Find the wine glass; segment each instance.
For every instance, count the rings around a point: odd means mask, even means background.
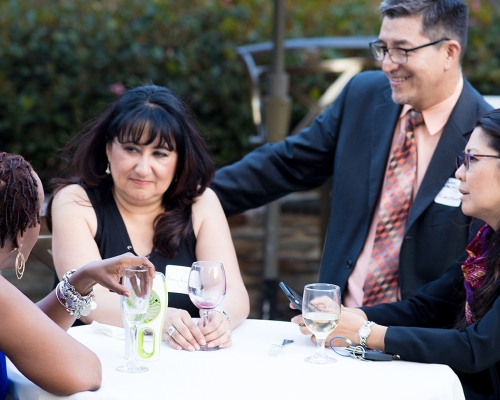
[[[122,284],[129,290],[130,297],[120,296],[120,304],[122,316],[129,326],[130,330],[130,338],[129,355],[126,364],[117,368],[118,372],[139,373],[148,371],[148,368],[140,365],[137,361],[138,350],[137,345],[137,337],[138,327],[144,319],[148,310],[150,300],[152,281],[147,268],[141,266],[124,270],[124,275],[122,279]]]
[[[194,305],[202,311],[203,315],[204,325],[208,324],[208,319],[209,311],[216,307],[220,304],[224,297],[226,292],[226,280],[224,268],[222,263],[211,261],[195,261],[192,265],[188,281],[188,290],[189,296]],[[219,346],[210,348],[205,345],[200,347],[200,350],[205,351],[218,350]]]
[[[307,284],[304,289],[302,312],[304,323],[316,338],[317,345],[316,352],[313,356],[305,358],[307,362],[319,364],[335,363],[336,359],[330,357],[325,354],[325,341],[328,336],[336,327],[340,318],[341,308],[341,300],[340,289],[337,285],[323,283]]]

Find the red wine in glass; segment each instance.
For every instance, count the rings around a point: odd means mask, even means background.
[[[191,300],[195,306],[202,310],[204,323],[208,325],[208,320],[209,312],[220,304],[224,297],[226,292],[226,280],[224,268],[222,263],[211,261],[195,261],[192,265],[188,281],[188,293]],[[218,350],[218,347],[208,348],[206,345],[199,348],[204,351]]]

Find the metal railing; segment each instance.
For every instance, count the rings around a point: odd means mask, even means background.
[[[336,98],[346,83],[367,65],[373,62],[368,52],[369,50],[368,43],[376,37],[319,37],[315,38],[308,38],[290,39],[284,41],[284,48],[286,52],[301,52],[309,54],[304,65],[285,68],[286,72],[291,75],[298,75],[313,74],[329,72],[339,74],[317,101],[313,99],[295,86],[290,85],[290,92],[297,101],[308,108],[308,113],[292,130],[290,134],[295,134],[308,125],[314,118],[325,110]],[[259,144],[265,143],[269,138],[263,118],[263,97],[261,93],[261,78],[271,72],[271,66],[267,64],[260,64],[261,59],[268,59],[273,49],[273,42],[264,42],[256,44],[247,45],[238,47],[237,52],[244,64],[250,80],[250,87],[251,105],[253,122],[256,128],[256,135],[249,138],[252,143]],[[366,50],[366,57],[351,57],[322,60],[319,53],[324,49],[343,50]]]

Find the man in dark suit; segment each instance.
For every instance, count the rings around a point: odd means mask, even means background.
[[[217,171],[213,186],[228,216],[268,203],[291,192],[313,189],[333,177],[331,213],[319,277],[319,282],[330,282],[341,286],[346,305],[356,306],[409,298],[424,284],[440,277],[445,268],[459,257],[469,241],[469,219],[461,211],[454,162],[455,156],[461,153],[478,117],[491,108],[462,75],[460,64],[466,45],[468,14],[466,4],[460,0],[433,1],[427,0],[386,0],[381,4],[382,24],[378,40],[371,45],[374,57],[381,61],[382,71],[360,73],[348,83],[336,101],[306,129],[297,135],[275,144],[267,144],[255,150],[238,162]],[[392,273],[392,289],[386,283],[373,283],[376,293],[387,297],[368,302],[365,296],[369,279],[374,273],[374,262],[381,218],[381,201],[389,187],[389,162],[398,151],[395,146],[413,111],[420,112],[424,124],[411,128],[415,154],[410,184],[412,190],[404,212],[404,224],[400,240],[394,246],[395,269]]]

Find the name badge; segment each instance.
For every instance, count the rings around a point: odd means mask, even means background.
[[[460,180],[453,178],[449,178],[445,185],[443,187],[435,198],[434,201],[439,204],[442,204],[447,206],[456,207],[460,206],[461,202],[460,198],[461,194],[458,189],[460,185]]]
[[[190,267],[174,265],[166,265],[165,275],[168,293],[175,293],[188,294],[188,282],[189,274],[191,269]]]

